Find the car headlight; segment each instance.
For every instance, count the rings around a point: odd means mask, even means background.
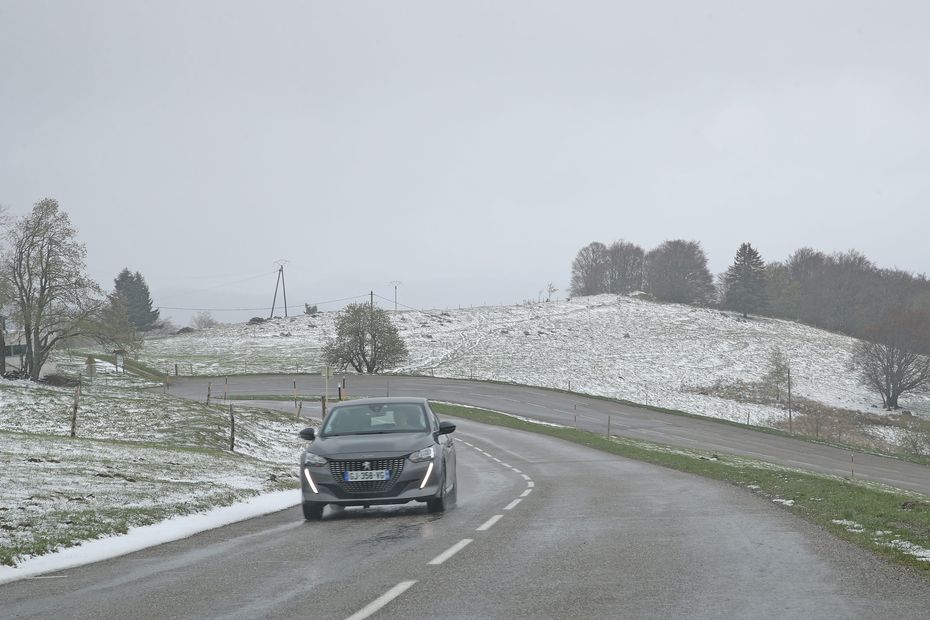
[[[421,462],[433,459],[435,455],[434,448],[431,446],[420,450],[409,455],[409,457],[412,462]]]
[[[304,466],[315,467],[319,467],[327,465],[327,460],[324,458],[311,452],[303,452],[302,462]]]

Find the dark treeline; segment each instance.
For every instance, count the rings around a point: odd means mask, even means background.
[[[641,289],[660,301],[712,306],[793,320],[863,339],[874,339],[880,326],[898,322],[906,314],[908,324],[920,323],[920,333],[930,333],[930,283],[925,276],[894,269],[879,268],[858,251],[829,254],[803,247],[781,262],[765,263],[749,243],[741,246],[731,267],[715,279],[708,270],[706,256],[698,242],[673,239],[648,252],[635,244],[619,241],[609,246],[596,241],[581,249],[572,264],[571,295],[610,293],[623,294]],[[930,353],[930,343],[914,341],[913,346]]]

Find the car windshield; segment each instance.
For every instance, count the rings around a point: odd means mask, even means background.
[[[414,403],[391,403],[378,404],[350,405],[334,408],[323,424],[322,435],[338,435],[394,433],[407,432],[425,432],[427,428],[425,412],[421,405]]]

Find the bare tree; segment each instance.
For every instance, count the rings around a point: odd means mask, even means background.
[[[594,295],[606,292],[606,273],[609,260],[606,246],[599,242],[593,242],[578,251],[572,264],[570,288],[572,296]]]
[[[351,366],[356,372],[377,373],[398,365],[407,358],[408,350],[387,312],[381,308],[368,304],[354,303],[348,305],[340,314],[336,320],[336,332],[334,337],[327,338],[322,353],[326,363],[342,369]]]
[[[885,409],[898,409],[899,396],[930,384],[930,337],[930,314],[925,311],[897,310],[886,312],[883,320],[868,330],[869,339],[861,341],[855,345],[851,365],[858,372],[861,383],[880,393]]]
[[[13,318],[23,329],[25,342],[24,369],[33,380],[37,380],[52,350],[63,340],[88,334],[106,300],[99,287],[85,273],[86,246],[76,240],[77,232],[66,213],[60,210],[57,200],[45,199],[35,204],[32,212],[15,221],[8,234],[10,245],[3,265],[2,278],[7,279],[13,295]]]
[[[607,265],[605,277],[606,292],[617,294],[624,294],[643,289],[643,271],[644,251],[640,246],[620,240],[611,244],[607,250]]]
[[[0,375],[7,373],[6,362],[6,331],[7,315],[8,313],[7,306],[11,303],[12,297],[10,282],[8,278],[0,276]],[[6,236],[6,228],[8,224],[8,220],[5,214],[6,208],[0,204],[0,234]]]
[[[547,295],[546,300],[548,302],[550,301],[553,294],[560,290],[551,282],[547,283],[546,291]]]
[[[219,323],[212,315],[209,311],[202,311],[192,317],[190,321],[191,326],[197,329],[204,329],[217,326]]]
[[[787,389],[790,371],[788,357],[780,347],[775,346],[770,353],[768,364],[768,371],[763,379],[764,383],[772,388],[774,392],[774,397],[776,401],[780,402],[782,398],[782,393]]]
[[[645,282],[647,291],[661,301],[690,304],[703,304],[712,301],[714,293],[713,277],[707,267],[707,258],[698,242],[678,239],[665,242],[645,255]]]

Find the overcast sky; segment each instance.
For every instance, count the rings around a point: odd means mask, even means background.
[[[550,281],[565,292],[576,251],[591,241],[629,240],[649,249],[670,238],[700,240],[715,273],[725,270],[740,243],[749,240],[767,260],[782,260],[802,245],[830,252],[857,248],[879,265],[930,273],[930,2],[775,1],[509,2],[232,2],[173,2],[0,0],[0,204],[20,215],[43,197],[54,197],[71,216],[88,250],[88,271],[107,289],[123,266],[144,274],[157,305],[167,308],[270,307],[277,260],[284,259],[289,305],[328,301],[375,292],[392,298],[395,279],[400,303],[425,309],[534,300]],[[268,311],[215,311],[214,317],[231,322]],[[162,313],[185,325],[191,312],[165,309]]]

